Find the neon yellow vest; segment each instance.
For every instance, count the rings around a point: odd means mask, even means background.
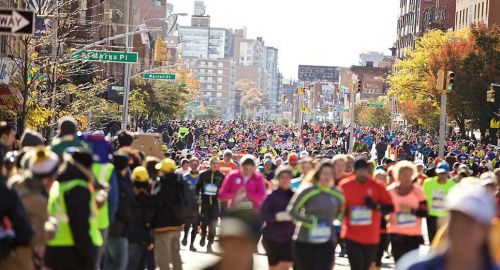
[[[98,163],[94,163],[92,167],[92,171],[94,176],[98,182],[102,182],[108,184],[111,178],[114,168],[113,164],[109,163],[104,164]],[[107,199],[106,201],[99,210],[97,216],[99,229],[106,229],[110,226],[109,213],[109,207]]]
[[[91,210],[91,215],[89,218],[89,234],[94,245],[97,246],[102,246],[103,240],[97,225],[97,220],[95,214],[97,210],[95,206],[95,196],[94,191],[90,190],[87,182],[80,179],[77,179],[66,182],[60,183],[57,181],[53,183],[50,191],[48,205],[48,215],[55,217],[58,221],[58,229],[54,238],[48,242],[47,246],[74,246],[74,241],[69,223],[69,219],[64,198],[65,193],[76,187],[81,187],[89,189],[91,195],[89,206]]]

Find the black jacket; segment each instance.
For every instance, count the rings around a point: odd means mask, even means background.
[[[196,194],[199,195],[201,194],[201,201],[203,206],[216,205],[218,203],[217,199],[217,195],[205,195],[205,183],[215,184],[217,187],[217,193],[225,176],[219,171],[212,172],[210,169],[201,173],[198,181],[195,188]]]
[[[64,194],[64,199],[66,204],[68,219],[69,217],[69,223],[74,241],[74,248],[77,256],[84,260],[94,261],[96,256],[95,252],[96,248],[91,239],[89,232],[89,218],[91,214],[91,211],[89,203],[91,196],[89,189],[83,187],[77,186]],[[81,171],[71,163],[67,163],[62,173],[58,176],[57,180],[61,183],[68,182],[76,179],[89,180],[86,174]],[[62,258],[53,258],[57,260]]]
[[[141,188],[135,186],[136,190],[136,193],[131,203],[131,209],[132,217],[129,231],[127,236],[130,243],[138,243],[146,245],[152,243],[150,221],[152,217],[151,198],[149,194],[147,187]]]
[[[184,181],[181,176],[173,173],[160,177],[153,187],[151,195],[154,206],[154,215],[152,219],[152,227],[156,230],[160,230],[169,227],[174,227],[182,225],[184,223],[175,216],[173,209],[175,206],[180,204],[180,200],[178,194],[180,187],[183,183],[180,181]]]
[[[128,175],[124,177],[117,173],[118,186],[119,190],[119,202],[117,212],[114,220],[110,227],[109,235],[115,237],[123,237],[127,236],[129,227],[132,221],[132,211],[133,189],[133,185]]]

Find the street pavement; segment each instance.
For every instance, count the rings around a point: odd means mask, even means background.
[[[217,238],[214,247],[215,254],[206,253],[206,248],[198,245],[200,237],[198,235],[195,242],[195,247],[197,250],[197,252],[193,252],[189,251],[189,247],[181,247],[181,255],[183,263],[183,269],[190,270],[198,270],[208,266],[216,262],[219,257],[216,252],[220,252],[217,242]],[[258,249],[258,254],[254,254],[254,270],[268,270],[267,259],[264,249],[260,243]],[[335,269],[346,270],[350,269],[349,264],[347,258],[341,258],[337,256],[341,248],[337,248],[335,265]],[[382,269],[396,269],[392,258],[385,258],[387,254],[384,254],[383,265]]]

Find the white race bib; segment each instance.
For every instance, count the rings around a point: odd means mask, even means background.
[[[398,212],[396,215],[397,221],[397,225],[401,227],[413,226],[416,225],[417,219],[418,218],[414,215],[410,213]]]
[[[329,241],[331,238],[331,227],[326,224],[317,224],[317,225],[310,229],[309,232],[309,241],[315,243],[323,243]]]
[[[357,206],[351,208],[351,213],[350,224],[356,226],[371,225],[372,223],[372,209],[371,209],[366,206]]]
[[[241,209],[246,209],[244,210],[253,209],[253,204],[252,202],[248,200],[245,200],[240,202],[235,205],[234,204],[234,208]]]
[[[444,203],[444,199],[445,195],[443,190],[442,190],[437,189],[432,191],[432,206],[433,210],[444,210],[445,208]]]
[[[217,195],[217,189],[218,189],[217,185],[208,183],[206,183],[204,189],[204,194],[209,196],[213,196]]]

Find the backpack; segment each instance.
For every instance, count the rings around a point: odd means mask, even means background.
[[[183,223],[189,223],[196,217],[198,208],[197,200],[196,195],[189,182],[183,180],[180,175],[177,181],[176,204],[173,208],[173,212],[176,218]]]

